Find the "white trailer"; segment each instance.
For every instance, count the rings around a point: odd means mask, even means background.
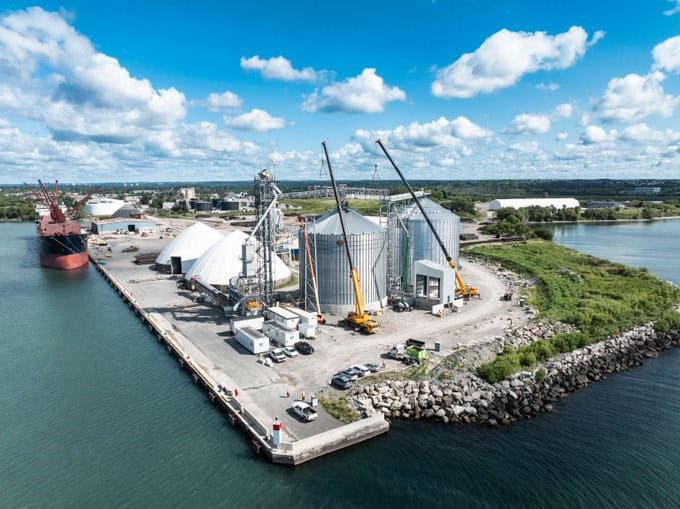
[[[269,351],[270,347],[269,338],[258,330],[252,327],[244,326],[246,327],[240,327],[235,330],[235,337],[236,341],[253,354],[260,354]]]
[[[316,330],[318,323],[318,318],[316,314],[294,307],[286,307],[285,309],[299,317],[299,324],[298,328],[302,337],[307,338],[314,338],[316,335]]]
[[[296,330],[300,319],[297,315],[293,313],[287,308],[276,306],[274,307],[270,307],[265,309],[264,315],[266,319],[277,323],[282,329],[289,330]]]
[[[263,333],[274,343],[282,347],[292,346],[299,340],[299,334],[297,330],[291,330],[283,329],[277,322],[271,321],[264,321],[262,328]]]

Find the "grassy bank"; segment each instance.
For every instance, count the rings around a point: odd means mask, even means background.
[[[541,317],[571,324],[578,328],[578,333],[558,334],[550,340],[541,340],[519,349],[507,349],[492,362],[481,366],[479,374],[488,381],[496,382],[519,370],[527,368],[554,355],[574,350],[645,323],[655,321],[659,330],[680,326],[680,320],[673,307],[680,302],[680,290],[656,278],[643,269],[636,269],[587,255],[545,241],[530,241],[522,244],[477,246],[465,251],[491,261],[497,262],[509,269],[537,281],[530,303],[540,312]]]
[[[327,212],[336,207],[335,202],[333,198],[309,198],[305,199],[282,199],[281,202],[296,208],[293,210],[286,210],[283,212],[287,215],[307,214],[314,215],[319,215]],[[349,206],[361,214],[368,215],[378,215],[380,210],[380,205],[379,200],[361,200],[349,199]]]

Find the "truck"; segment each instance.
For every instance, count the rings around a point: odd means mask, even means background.
[[[425,342],[423,341],[413,339],[409,339],[404,343],[398,343],[391,346],[387,353],[387,357],[404,362],[414,362],[421,363],[429,357],[425,346]]]
[[[309,404],[305,402],[301,401],[295,401],[292,407],[293,413],[300,419],[305,422],[311,422],[317,418],[317,413],[315,409]]]

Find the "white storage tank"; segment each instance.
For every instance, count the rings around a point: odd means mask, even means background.
[[[108,217],[113,215],[118,210],[125,205],[125,201],[116,199],[100,197],[89,200],[84,207],[84,212],[86,215],[98,217]]]

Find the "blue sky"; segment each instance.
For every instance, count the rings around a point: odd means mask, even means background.
[[[68,181],[199,180],[243,180],[274,159],[279,179],[315,178],[320,167],[320,140],[327,140],[341,178],[370,178],[372,165],[386,166],[371,142],[380,135],[411,178],[680,178],[680,3],[673,1],[523,2],[442,1],[340,2],[201,2],[199,8],[187,2],[120,2],[103,4],[81,1],[32,3],[5,1],[0,12],[0,182],[11,183],[39,177]]]

